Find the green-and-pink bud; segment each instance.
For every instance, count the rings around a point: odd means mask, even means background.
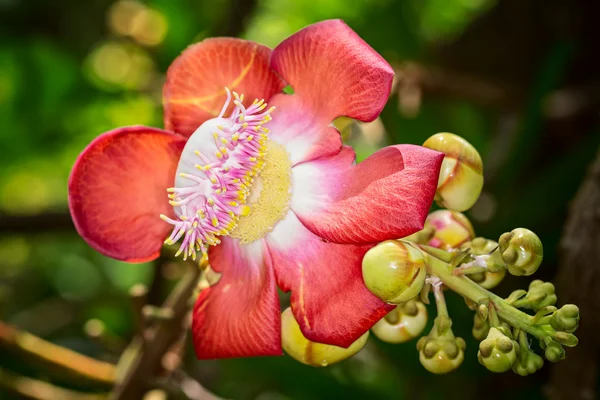
[[[426,229],[431,229],[434,233],[428,244],[432,246],[447,250],[460,247],[464,243],[474,238],[474,230],[470,222],[466,216],[460,212],[448,210],[438,210],[429,214],[424,225]]]

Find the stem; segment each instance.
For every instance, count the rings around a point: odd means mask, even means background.
[[[438,277],[448,288],[478,304],[482,304],[493,303],[488,306],[495,308],[500,318],[507,322],[512,326],[520,329],[542,340],[552,334],[548,330],[540,326],[533,325],[531,316],[515,308],[503,299],[491,292],[481,287],[471,280],[464,276],[460,275],[454,275],[450,266],[443,261],[428,254],[427,261],[427,270],[428,274]]]
[[[59,387],[46,382],[16,374],[0,368],[0,387],[3,387],[11,392],[16,394],[22,398],[37,400],[106,400],[107,394],[101,394],[85,393]]]
[[[46,366],[49,372],[77,377],[93,384],[105,386],[112,386],[115,382],[116,373],[115,366],[112,364],[94,359],[60,346],[53,344],[27,332],[21,331],[1,321],[0,322],[0,347],[24,357],[33,362]]]
[[[134,356],[132,360],[127,362],[122,380],[118,383],[111,395],[111,400],[141,399],[147,388],[148,379],[160,372],[162,358],[181,336],[182,331],[188,328],[184,322],[189,313],[189,302],[197,283],[201,269],[195,263],[186,263],[186,273],[178,283],[163,304],[162,309],[171,310],[172,318],[168,320],[160,320],[145,328],[143,347],[136,347],[136,341],[132,342],[131,349]]]
[[[436,302],[437,312],[438,316],[442,316],[443,315],[448,317],[449,316],[445,299],[443,292],[442,285],[440,284],[434,284],[433,287],[434,291],[434,295]]]

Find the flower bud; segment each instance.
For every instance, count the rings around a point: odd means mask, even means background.
[[[491,289],[495,287],[502,282],[506,274],[506,270],[503,269],[496,272],[487,271],[466,275],[471,279],[482,287],[486,289]]]
[[[541,369],[544,363],[543,358],[530,350],[525,350],[521,349],[521,354],[518,358],[516,362],[513,366],[513,372],[521,376],[525,376],[530,375]]]
[[[556,303],[557,299],[555,292],[555,288],[553,284],[549,282],[544,282],[540,280],[535,280],[530,283],[528,292],[525,296],[513,302],[514,307],[529,308],[536,312],[548,306],[552,306]]]
[[[484,340],[487,336],[489,332],[490,328],[489,320],[487,319],[484,320],[479,314],[480,313],[475,313],[474,318],[472,333],[474,338],[480,341]]]
[[[372,331],[378,338],[387,343],[403,343],[413,339],[420,335],[425,327],[428,319],[427,310],[422,302],[415,300],[410,300],[407,302],[399,305],[373,326]]]
[[[573,332],[577,329],[579,321],[579,308],[575,305],[571,304],[567,304],[562,307],[553,314],[550,320],[551,326],[558,331],[569,333]]]
[[[437,337],[429,336],[422,337],[417,344],[417,348],[419,352],[419,358],[422,365],[429,371],[436,374],[446,374],[458,368],[462,363],[464,359],[464,351],[466,347],[465,341],[461,338],[456,338],[452,335],[448,336],[441,336]]]
[[[368,331],[347,348],[313,342],[306,339],[302,333],[298,324],[293,315],[291,308],[287,308],[282,314],[282,346],[286,353],[298,361],[302,363],[316,367],[324,367],[344,360],[354,355],[363,348],[367,341],[369,333]]]
[[[544,345],[545,349],[544,355],[549,361],[553,362],[557,362],[565,358],[565,352],[563,348],[559,343],[551,340],[548,344]]]
[[[485,340],[480,343],[478,355],[479,362],[489,370],[498,373],[505,372],[512,368],[516,361],[517,357],[518,344],[500,330],[492,326]]]
[[[391,240],[383,242],[372,248],[366,253],[362,261],[363,278],[366,286],[370,291],[385,302],[399,304],[407,301],[417,296],[423,287],[426,276],[426,268],[423,254],[417,249],[405,242]]]
[[[436,202],[442,207],[457,211],[464,211],[472,207],[480,195],[483,185],[483,166],[481,158],[478,152],[471,144],[461,137],[450,133],[438,133],[427,139],[423,146],[441,152],[445,154],[440,173],[436,195]]]
[[[574,334],[565,332],[563,331],[559,331],[561,332],[556,332],[553,337],[557,342],[564,346],[571,347],[575,347],[578,343],[578,339]]]
[[[510,232],[505,233],[500,237],[499,244],[499,248],[502,258],[505,262],[508,270],[512,275],[520,276],[525,275],[530,275],[536,272],[542,261],[543,257],[543,246],[538,236],[531,231],[523,228],[517,228]]]
[[[445,210],[438,210],[428,215],[424,225],[426,230],[428,227],[434,231],[434,236],[430,240],[428,245],[440,248],[444,250],[448,250],[452,248],[458,248],[462,244],[470,240],[474,237],[474,231],[470,222],[465,215],[457,211]]]

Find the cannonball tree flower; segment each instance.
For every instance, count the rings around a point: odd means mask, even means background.
[[[272,50],[254,42],[231,38],[210,38],[188,48],[169,68],[164,89],[164,130],[141,126],[123,127],[102,134],[83,151],[76,162],[69,180],[69,207],[79,234],[94,248],[107,256],[134,263],[156,259],[163,245],[179,242],[179,252],[186,258],[207,253],[212,269],[222,274],[217,283],[201,292],[194,308],[192,330],[198,358],[281,355],[280,310],[276,286],[291,293],[291,309],[307,339],[342,347],[348,347],[394,307],[373,296],[362,281],[361,257],[377,242],[403,237],[421,229],[434,197],[443,154],[419,146],[399,145],[384,148],[356,166],[353,148],[343,145],[338,131],[330,123],[341,115],[368,122],[378,117],[390,93],[393,71],[389,64],[342,21],[332,20],[311,25],[288,38]],[[294,94],[283,93],[285,85],[293,87]]]

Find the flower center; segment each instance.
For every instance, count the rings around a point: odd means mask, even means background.
[[[268,148],[264,160],[265,164],[263,169],[253,183],[248,200],[250,211],[248,215],[240,217],[236,228],[231,231],[230,236],[238,239],[243,243],[249,243],[261,238],[271,231],[276,224],[284,218],[288,209],[291,196],[292,181],[291,172],[291,163],[287,152],[283,146],[269,139]]]
[[[229,118],[223,116],[231,101],[231,94],[227,88],[227,100],[218,117],[208,120],[197,129],[188,140],[179,161],[174,187],[167,189],[171,203],[178,218],[172,219],[164,215],[159,216],[174,227],[172,233],[165,243],[173,244],[183,237],[182,243],[176,255],[183,254],[184,260],[191,256],[194,260],[199,250],[206,257],[208,245],[216,245],[220,243],[218,236],[228,235],[235,229],[242,217],[249,215],[251,209],[246,203],[253,181],[263,168],[268,159],[266,155],[269,130],[262,126],[271,120],[270,114],[274,107],[264,111],[267,105],[261,100],[256,99],[248,109],[242,105],[243,97],[234,92],[234,110]],[[281,151],[287,157],[284,149],[275,152],[274,164],[281,163]],[[262,189],[257,204],[261,204]],[[248,233],[243,237],[250,237]]]

